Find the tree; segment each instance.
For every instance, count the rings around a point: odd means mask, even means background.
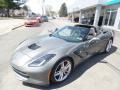
[[[0,8],[1,8],[5,7],[5,1],[4,0],[0,0]]]
[[[19,9],[19,5],[18,4],[13,1],[15,0],[0,0],[0,8],[5,10],[7,12],[7,16],[11,16],[9,14],[9,10],[12,9]]]
[[[27,6],[25,4],[22,8],[26,11],[28,11],[29,10]]]
[[[9,14],[9,10],[12,9],[19,9],[19,5],[18,4],[13,2],[13,0],[5,0],[5,3],[6,7],[5,7],[7,10],[7,14],[8,18],[10,15]]]
[[[67,8],[65,3],[63,3],[60,8],[59,12],[59,16],[62,17],[66,17],[67,15]]]
[[[47,16],[51,16],[52,6],[50,5],[46,5],[46,14]]]

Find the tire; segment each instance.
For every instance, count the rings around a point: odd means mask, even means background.
[[[110,39],[107,44],[104,52],[107,53],[109,53],[112,47],[113,40],[111,39]]]
[[[72,59],[66,58],[64,58],[62,59],[56,63],[51,72],[50,78],[50,82],[53,83],[58,83],[62,82],[68,78],[71,73],[73,69],[73,64],[71,60]]]

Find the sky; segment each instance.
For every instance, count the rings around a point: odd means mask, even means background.
[[[61,4],[65,2],[68,8],[69,7],[77,0],[45,0],[45,5],[51,5],[52,6],[52,10],[58,12],[61,5]],[[26,4],[28,7],[29,5],[29,7],[34,13],[38,13],[41,14],[42,12],[42,1],[44,0],[28,0]]]

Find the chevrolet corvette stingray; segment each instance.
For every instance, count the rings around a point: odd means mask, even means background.
[[[60,29],[57,29],[52,33],[48,35],[41,36],[37,36],[37,37],[25,40],[19,44],[19,45],[16,49],[11,59],[11,65],[19,80],[29,83],[41,85],[48,85],[52,83],[58,83],[62,82],[67,79],[76,66],[82,62],[86,59],[95,54],[98,53],[106,52],[106,53],[110,52],[114,38],[114,31],[107,28],[102,27],[100,28],[94,26],[86,25],[76,25],[74,26],[66,26]]]

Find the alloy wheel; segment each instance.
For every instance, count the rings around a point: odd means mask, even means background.
[[[109,52],[112,46],[112,40],[109,40],[109,41],[106,48],[106,52]]]
[[[70,61],[69,60],[65,60],[61,62],[57,65],[57,66],[54,73],[54,77],[55,81],[60,82],[66,79],[69,75],[72,69],[72,65]]]

